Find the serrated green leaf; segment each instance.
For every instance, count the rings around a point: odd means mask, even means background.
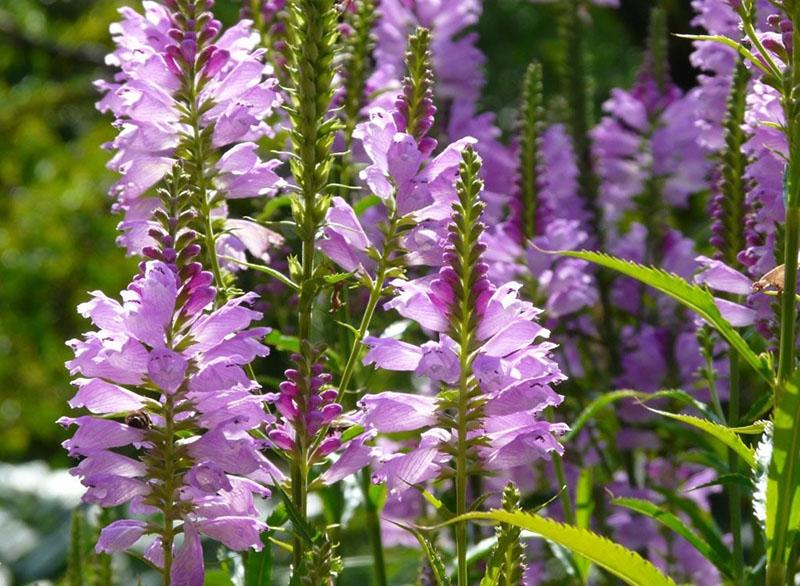
[[[658,399],[675,399],[693,406],[710,418],[713,418],[713,412],[704,404],[698,401],[685,392],[678,390],[665,390],[652,393],[630,390],[621,390],[604,393],[591,402],[580,414],[571,426],[570,430],[563,438],[563,444],[575,438],[592,417],[603,408],[615,402],[626,399],[636,399],[643,402]]]
[[[752,484],[750,479],[745,475],[738,473],[728,473],[720,475],[714,480],[692,487],[689,492],[715,486],[738,486],[749,491],[752,489]]]
[[[520,511],[511,512],[500,510],[494,510],[489,512],[476,512],[464,514],[449,521],[444,525],[465,521],[489,521],[513,525],[532,532],[579,555],[586,557],[596,565],[603,568],[627,583],[636,586],[676,586],[674,581],[665,575],[654,565],[643,558],[637,553],[591,531],[564,524],[547,518]]]
[[[611,502],[616,505],[621,506],[652,518],[685,539],[704,557],[714,564],[716,568],[726,575],[730,577],[732,560],[729,550],[723,547],[717,550],[699,536],[679,518],[674,514],[647,500],[634,498],[616,498]]]
[[[581,259],[618,272],[652,287],[669,296],[695,312],[717,331],[740,356],[770,385],[774,384],[772,371],[767,361],[757,355],[737,331],[723,317],[716,305],[713,297],[706,289],[688,282],[676,275],[657,268],[649,267],[602,253],[587,251],[557,251],[561,255]]]
[[[754,469],[756,464],[754,450],[746,445],[740,438],[735,429],[703,419],[689,415],[678,414],[647,408],[651,412],[688,424],[706,433],[734,451],[747,463],[750,469]]]

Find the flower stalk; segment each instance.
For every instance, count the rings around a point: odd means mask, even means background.
[[[295,156],[290,161],[290,167],[299,191],[291,202],[297,234],[301,242],[300,274],[292,278],[299,286],[298,331],[301,353],[311,349],[311,327],[313,304],[320,288],[315,280],[316,262],[315,258],[317,234],[324,221],[331,199],[326,193],[333,163],[332,146],[338,122],[328,114],[333,95],[334,57],[337,35],[337,13],[333,0],[294,0],[288,4],[287,34],[290,105],[287,109],[291,123],[290,137]],[[300,441],[298,456],[292,464],[292,500],[305,520],[308,483],[308,446]],[[293,547],[294,571],[298,572],[304,561],[304,545],[302,539],[295,537]]]
[[[456,187],[459,200],[454,206],[454,222],[451,226],[451,238],[453,242],[454,264],[456,282],[454,310],[451,314],[453,337],[458,346],[459,371],[457,404],[455,418],[456,445],[455,466],[456,514],[460,516],[467,512],[467,491],[469,476],[472,466],[472,447],[469,435],[479,417],[480,405],[475,398],[481,394],[471,368],[476,342],[477,317],[475,307],[479,282],[484,276],[479,260],[482,249],[478,239],[483,230],[480,219],[484,204],[478,200],[483,184],[479,177],[481,161],[472,148],[468,147],[463,153]],[[456,523],[457,578],[459,586],[468,586],[467,552],[467,522]]]

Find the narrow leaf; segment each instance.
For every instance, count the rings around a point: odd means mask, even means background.
[[[295,533],[305,541],[309,545],[314,544],[320,536],[309,523],[304,520],[300,512],[280,484],[276,483],[273,488],[279,492],[288,515],[292,523]]]
[[[234,263],[266,274],[272,277],[296,291],[299,291],[299,286],[288,277],[284,275],[279,271],[268,266],[251,263],[227,256],[223,255],[220,255],[221,258]]]
[[[450,586],[450,581],[447,575],[446,569],[441,557],[433,543],[418,529],[386,519],[391,523],[411,533],[418,541],[423,552],[426,556],[429,566],[432,571],[437,586]]]
[[[575,438],[590,420],[601,410],[612,403],[626,399],[636,399],[643,402],[659,399],[674,399],[684,403],[692,405],[708,417],[713,419],[713,412],[703,403],[698,401],[685,392],[678,390],[665,390],[652,393],[630,390],[621,390],[604,393],[591,402],[580,414],[571,426],[570,431],[563,437],[563,444]]]
[[[478,512],[468,513],[448,521],[445,525],[461,521],[480,520],[513,525],[532,532],[579,555],[586,557],[594,563],[629,584],[637,586],[675,586],[675,582],[664,574],[654,565],[640,556],[639,554],[595,533],[539,516],[519,511],[511,512],[500,510],[494,510],[489,512]]]
[[[735,428],[731,428],[700,418],[688,415],[676,414],[664,411],[648,408],[652,412],[690,425],[704,432],[730,448],[740,456],[748,465],[752,469],[756,467],[754,450],[746,445],[741,439],[737,433]]]
[[[800,390],[798,386],[798,374],[793,379],[785,384],[776,394],[776,405],[773,426],[773,440],[766,489],[766,521],[767,553],[770,566],[779,567],[787,562],[800,525]]]
[[[589,529],[594,505],[592,490],[593,488],[593,476],[591,467],[588,467],[581,470],[578,480],[575,496],[575,516],[576,526],[581,529]],[[591,568],[591,564],[588,558],[579,556],[574,559],[583,584],[587,584]]]
[[[698,314],[721,335],[736,352],[769,384],[773,385],[773,373],[767,362],[753,351],[742,337],[721,314],[715,303],[713,296],[705,289],[699,286],[689,283],[680,277],[657,268],[649,267],[602,253],[587,251],[558,251],[557,254],[582,259],[613,270],[648,285],[669,296]]]
[[[723,547],[721,550],[716,550],[699,536],[679,518],[675,515],[663,509],[656,504],[646,500],[633,498],[615,498],[612,503],[629,509],[649,517],[655,520],[682,537],[688,542],[704,557],[714,564],[716,568],[726,575],[731,576],[731,556],[729,551]]]

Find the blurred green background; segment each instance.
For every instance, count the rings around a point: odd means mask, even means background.
[[[71,390],[64,362],[70,357],[64,341],[80,335],[87,325],[75,312],[75,305],[87,299],[87,291],[101,289],[112,295],[125,286],[135,269],[135,260],[127,259],[114,242],[117,219],[111,213],[107,190],[114,177],[104,167],[110,155],[100,147],[115,134],[109,119],[94,111],[95,92],[91,80],[112,76],[102,61],[111,44],[107,29],[123,2],[116,0],[0,0],[0,462],[17,463],[42,459],[58,469],[69,464],[58,443],[64,438],[54,422],[64,412]],[[545,63],[549,93],[556,92],[555,72],[558,55],[554,7],[523,0],[487,0],[479,28],[480,44],[489,57],[485,106],[497,112],[504,131],[512,130],[521,77],[529,60],[535,57]],[[619,11],[595,9],[591,43],[599,104],[612,86],[630,84],[640,60],[651,0],[626,0]],[[688,64],[689,43],[671,39],[672,74],[681,86],[690,86],[694,75]],[[667,0],[672,31],[689,31],[691,12],[688,0]],[[229,23],[237,17],[240,2],[217,0],[219,15]],[[0,522],[4,496],[13,475],[4,467],[0,474]],[[58,534],[64,524],[51,528]]]

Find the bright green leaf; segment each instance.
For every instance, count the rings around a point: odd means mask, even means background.
[[[773,384],[773,374],[767,362],[756,354],[738,332],[722,315],[716,305],[713,297],[705,288],[689,283],[680,277],[657,268],[649,267],[602,253],[587,251],[558,251],[559,255],[582,259],[613,270],[650,286],[669,296],[695,312],[717,331],[728,343],[767,383]]]
[[[547,518],[519,511],[512,512],[500,510],[494,510],[489,512],[474,512],[465,514],[450,520],[447,524],[471,520],[475,521],[482,520],[513,525],[532,532],[579,555],[587,557],[594,564],[606,570],[629,584],[639,586],[675,586],[675,582],[661,572],[658,568],[635,552],[590,531],[561,523]]]
[[[723,545],[721,549],[714,548],[699,536],[679,518],[670,512],[663,509],[656,504],[646,500],[633,498],[615,498],[612,503],[624,507],[652,518],[682,537],[688,542],[704,557],[710,561],[722,572],[727,575],[731,576],[731,554]]]

